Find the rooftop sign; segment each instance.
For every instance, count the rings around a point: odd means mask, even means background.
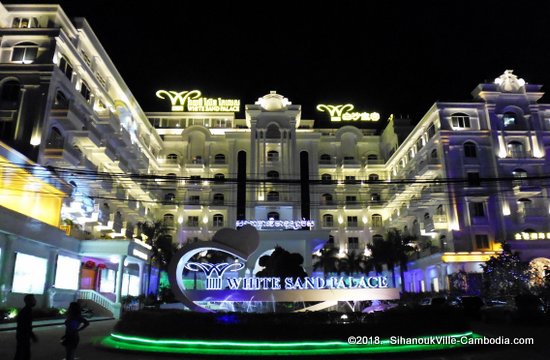
[[[330,116],[332,122],[349,121],[370,121],[377,122],[380,118],[380,114],[376,112],[370,112],[372,113],[364,112],[352,112],[354,109],[354,105],[350,104],[338,105],[330,105],[320,104],[315,108],[321,112],[328,112]]]
[[[240,112],[240,99],[210,98],[202,97],[202,93],[198,90],[184,91],[179,92],[175,91],[157,90],[156,96],[161,99],[169,99],[172,105],[171,110],[181,112],[185,111],[192,112]]]

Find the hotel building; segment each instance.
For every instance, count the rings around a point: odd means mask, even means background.
[[[262,226],[260,255],[277,244],[304,254],[306,270],[311,270],[311,253],[323,246],[337,246],[341,252],[366,251],[366,245],[392,228],[416,237],[419,250],[406,271],[405,288],[409,291],[436,291],[449,289],[448,275],[458,271],[481,272],[479,265],[500,249],[498,242],[506,239],[525,261],[550,262],[550,207],[546,177],[550,172],[547,150],[550,146],[550,105],[537,103],[542,96],[541,85],[528,84],[508,70],[492,82],[476,86],[471,102],[436,102],[414,127],[408,119],[390,118],[383,131],[363,128],[356,124],[382,120],[377,113],[358,113],[347,107],[320,107],[319,118],[332,117],[333,129],[315,128],[315,120],[301,119],[301,107],[273,91],[244,108],[245,119],[237,119],[235,114],[242,110],[240,100],[208,98],[196,91],[157,91],[157,96],[172,102],[172,112],[144,113],[84,18],[70,21],[58,5],[0,5],[0,140],[31,161],[46,167],[63,185],[64,196],[59,218],[48,226],[63,226],[74,245],[73,257],[114,270],[109,276],[96,273],[90,291],[112,294],[111,299],[120,303],[121,285],[102,292],[98,278],[117,277],[120,285],[123,272],[137,276],[137,294],[146,290],[145,271],[150,252],[132,238],[140,236],[140,222],[160,220],[169,228],[174,244],[209,240],[218,229],[250,221]],[[0,222],[2,285],[7,293],[11,291],[15,253],[12,245],[24,240],[6,226],[11,220],[4,216]],[[38,238],[31,239],[35,244],[47,240]]]

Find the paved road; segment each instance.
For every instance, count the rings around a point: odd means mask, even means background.
[[[391,359],[397,359],[460,360],[521,360],[525,359],[532,360],[548,360],[550,356],[550,328],[521,326],[487,325],[478,324],[475,329],[480,333],[490,336],[512,336],[535,337],[535,345],[495,346],[481,346],[477,348],[452,352],[433,354],[422,354],[402,356],[392,356]],[[97,347],[94,343],[109,333],[115,324],[114,320],[94,322],[85,330],[81,334],[81,343],[77,351],[77,357],[81,360],[136,360],[145,359],[149,360],[161,358],[163,360],[180,359],[187,359],[182,356],[167,356],[163,355],[127,353],[106,351]],[[63,335],[64,326],[55,326],[36,328],[35,332],[39,338],[39,342],[32,345],[32,360],[60,360],[64,358],[64,349],[59,343],[59,338]],[[0,360],[11,360],[14,354],[15,342],[13,331],[2,331],[0,335]],[[376,359],[383,359],[383,356],[377,356]]]

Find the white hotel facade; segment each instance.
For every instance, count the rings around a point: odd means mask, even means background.
[[[322,246],[336,246],[342,251],[365,251],[366,245],[393,228],[418,237],[419,254],[409,263],[405,284],[408,291],[448,290],[448,275],[459,270],[480,272],[480,263],[499,250],[498,242],[506,239],[525,261],[550,261],[550,207],[547,177],[550,172],[550,104],[540,104],[541,85],[528,84],[508,70],[493,82],[476,86],[472,102],[436,102],[414,127],[405,119],[390,119],[383,132],[356,127],[354,121],[335,122],[333,129],[316,128],[314,120],[301,119],[301,107],[273,92],[244,107],[245,119],[237,119],[234,112],[181,111],[145,113],[140,107],[84,18],[71,22],[60,7],[47,5],[0,5],[0,141],[38,164],[52,167],[65,184],[65,195],[58,225],[70,224],[67,255],[77,259],[102,261],[118,275],[116,283],[120,285],[123,271],[139,278],[138,292],[143,292],[148,253],[144,247],[135,253],[132,237],[139,235],[138,222],[161,220],[170,228],[174,243],[209,240],[220,227],[234,227],[238,220],[314,220],[314,226],[298,231],[263,228],[264,252],[277,243],[306,255]],[[0,219],[0,235],[3,301],[14,302],[20,297],[10,295],[17,244],[25,243],[28,253],[45,250],[51,260],[64,250],[35,234],[33,239],[7,230],[8,217]],[[49,268],[46,288],[53,286],[55,267]],[[111,290],[120,301],[121,285]],[[311,257],[306,256],[306,267],[311,268]],[[330,115],[319,111],[320,119]]]

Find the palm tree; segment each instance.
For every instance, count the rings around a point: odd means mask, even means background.
[[[138,224],[141,228],[141,233],[147,236],[146,243],[152,246],[151,255],[149,258],[148,275],[147,294],[151,293],[151,276],[153,264],[156,264],[160,270],[165,270],[170,262],[171,258],[175,251],[170,234],[169,230],[165,225],[163,221],[156,221],[154,222],[149,222]]]
[[[416,252],[416,247],[412,245],[416,239],[415,237],[408,235],[403,236],[399,230],[395,229],[390,229],[387,234],[387,241],[389,244],[389,252],[391,260],[392,270],[392,275],[394,279],[394,285],[395,283],[395,274],[394,267],[399,264],[401,284],[401,291],[405,293],[404,274],[407,269],[407,264],[409,256]]]
[[[364,273],[366,270],[366,258],[364,254],[358,251],[352,251],[344,254],[344,255],[339,261],[338,266],[338,270],[347,274],[351,276],[352,275],[358,273]]]
[[[337,272],[338,270],[338,264],[339,260],[337,256],[338,254],[338,248],[323,248],[319,251],[319,255],[314,255],[313,258],[314,262],[313,263],[313,269],[315,270],[322,269],[325,274]]]

